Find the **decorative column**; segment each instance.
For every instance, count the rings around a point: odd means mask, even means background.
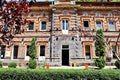
[[[11,58],[10,55],[10,47],[7,45],[5,53],[5,57],[6,59],[10,59]]]
[[[20,47],[20,59],[24,59],[24,54],[23,56],[24,52],[24,39],[22,39]]]
[[[92,58],[95,58],[95,45],[93,44],[91,44],[91,51],[92,49],[91,53],[92,52],[91,54]]]
[[[82,52],[82,57],[85,58],[85,46],[86,45],[82,44],[82,48],[83,54]]]

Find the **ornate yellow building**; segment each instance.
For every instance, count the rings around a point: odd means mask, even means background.
[[[94,59],[95,57],[96,59],[95,50],[95,40],[94,36],[96,35],[96,30],[101,29],[103,30],[105,38],[105,40],[108,44],[106,46],[106,59],[110,57],[110,58],[114,58],[114,56],[112,50],[107,46],[111,46],[112,49],[117,52],[117,53],[120,57],[120,44],[119,39],[117,43],[117,39],[120,32],[120,3],[108,2],[83,2],[67,1],[69,2],[63,1],[56,1],[52,2],[38,2],[33,4],[30,8],[30,13],[27,17],[27,19],[31,21],[29,28],[25,30],[25,32],[21,34],[17,34],[12,40],[13,46],[9,47],[11,49],[6,51],[7,47],[6,48],[5,44],[1,43],[1,58],[0,60],[4,62],[5,63],[7,63],[11,61],[15,61],[18,63],[26,62],[29,60],[28,51],[29,46],[32,39],[32,38],[36,38],[37,40],[37,46],[36,44],[37,50],[37,59],[38,63],[41,63],[45,61],[51,65],[53,66],[72,65],[72,63],[77,63],[81,65],[85,64],[86,63],[93,63]]]

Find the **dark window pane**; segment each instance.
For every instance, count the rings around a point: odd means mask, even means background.
[[[68,20],[66,20],[66,30],[68,30],[68,25],[69,27],[68,23]]]
[[[62,24],[62,29],[65,30],[65,21],[63,19]]]
[[[84,21],[84,27],[89,27],[88,21]]]
[[[5,55],[5,50],[6,46],[4,45],[2,45],[1,48],[1,56],[0,54],[1,59],[4,59]]]
[[[69,45],[62,45],[62,48],[69,48]]]
[[[84,21],[84,28],[85,30],[89,30],[89,22],[88,21]]]
[[[41,46],[40,47],[40,56],[45,56],[45,46],[43,45]]]
[[[34,28],[34,23],[32,21],[29,25],[29,30],[33,30]]]
[[[27,49],[26,56],[30,56],[28,55],[29,47],[31,46],[27,45]]]
[[[46,22],[42,22],[41,25],[42,25],[41,30],[46,30]]]
[[[17,59],[18,57],[18,45],[15,45],[14,48],[13,59]]]

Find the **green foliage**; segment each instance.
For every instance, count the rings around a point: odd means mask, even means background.
[[[94,60],[96,61],[94,61],[97,67],[101,68],[100,69],[104,67],[105,65],[105,58],[104,60],[105,52],[105,48],[104,35],[102,29],[98,29],[100,30],[97,30],[96,35],[96,40],[95,44],[96,50],[95,49],[96,56],[100,57],[96,59]]]
[[[34,69],[36,68],[37,64],[36,60],[30,60],[28,64],[29,68]]]
[[[2,61],[0,61],[0,68],[2,68],[3,64],[2,65]]]
[[[103,58],[98,58],[96,59],[95,60],[95,65],[101,69],[105,67],[105,59]]]
[[[76,0],[79,2],[96,2],[96,0]]]
[[[29,49],[28,54],[29,55],[31,59],[35,59],[36,57],[37,52],[36,47],[36,38],[32,38],[31,44],[30,45],[30,49],[29,47],[28,51]]]
[[[117,69],[113,70],[114,69],[106,70],[67,70],[65,69],[61,70],[57,69],[53,70],[49,70],[41,69],[43,70],[37,69],[12,69],[8,68],[8,69],[1,68],[0,71],[0,80],[120,80],[120,72],[119,68],[117,71]]]
[[[115,62],[115,66],[119,69],[120,69],[120,60],[118,60]]]
[[[100,56],[104,57],[105,55],[105,49],[104,36],[102,29],[98,30],[97,29],[96,36],[96,40],[95,44],[96,50],[95,49],[96,56],[102,57]]]
[[[10,62],[8,65],[9,68],[16,68],[17,64],[16,62]]]

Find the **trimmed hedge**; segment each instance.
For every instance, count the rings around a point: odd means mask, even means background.
[[[115,61],[115,65],[119,70],[120,68],[120,60],[116,60],[118,61]]]
[[[16,62],[10,62],[8,65],[9,68],[16,68],[17,64]]]
[[[29,60],[29,61],[28,65],[30,69],[35,69],[37,65],[37,61],[35,60]]]
[[[0,68],[2,68],[3,64],[2,65],[2,61],[0,61]]]
[[[116,69],[115,70],[111,69],[107,70],[79,70],[81,69],[73,70],[63,70],[65,69],[61,70],[56,69],[54,70],[47,70],[43,69],[45,70],[33,69],[34,70],[28,69],[18,69],[6,68],[8,69],[1,68],[0,71],[0,80],[120,80],[120,70]]]

